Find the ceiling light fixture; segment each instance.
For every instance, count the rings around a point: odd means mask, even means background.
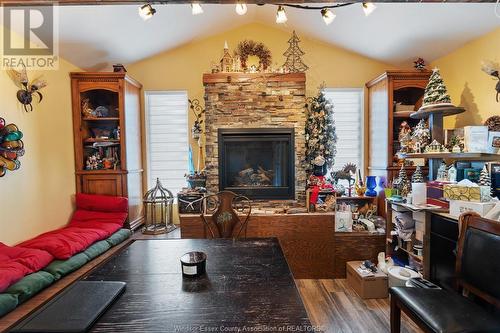
[[[376,8],[376,7],[373,3],[369,2],[363,2],[362,5],[363,10],[365,14],[365,16],[369,16]]]
[[[199,3],[192,3],[191,5],[192,11],[192,15],[198,15],[203,13],[204,12],[203,9]]]
[[[279,5],[277,10],[276,17],[276,23],[281,24],[285,23],[287,20],[287,18],[285,10],[283,6]]]
[[[331,10],[327,8],[323,8],[321,11],[321,14],[324,21],[326,25],[330,25],[334,20],[336,16]]]
[[[139,7],[139,16],[145,21],[151,19],[156,12],[156,9],[155,9],[148,3]]]
[[[235,9],[237,14],[240,15],[245,15],[247,12],[247,5],[243,2],[238,2]]]

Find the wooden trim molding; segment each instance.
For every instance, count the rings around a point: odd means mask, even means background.
[[[277,73],[243,73],[221,72],[219,73],[207,73],[203,74],[203,84],[224,83],[240,83],[256,81],[277,82],[306,82],[306,77],[305,73],[289,73],[285,74]]]
[[[433,71],[427,70],[420,71],[416,70],[388,70],[375,78],[366,83],[366,87],[370,87],[374,85],[382,80],[386,78],[390,78],[393,80],[397,80],[420,79],[428,79],[432,72]],[[413,85],[408,85],[411,86]]]

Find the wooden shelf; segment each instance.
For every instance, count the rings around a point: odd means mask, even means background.
[[[393,117],[396,118],[410,118],[410,114],[414,113],[415,111],[413,110],[411,111],[396,111],[393,113]]]
[[[90,143],[103,142],[120,143],[120,140],[118,139],[109,139],[91,138],[86,138],[88,139],[84,139],[84,143]]]
[[[419,261],[419,262],[423,262],[423,257],[421,256],[416,255],[413,253],[412,252],[400,247],[397,248],[399,249],[406,253],[410,256]]]
[[[500,160],[500,154],[480,153],[469,153],[465,152],[463,153],[414,153],[405,155],[406,158],[415,158],[438,159],[462,160],[491,161]]]
[[[85,121],[118,121],[121,119],[118,117],[101,117],[89,118],[83,117],[82,120]]]

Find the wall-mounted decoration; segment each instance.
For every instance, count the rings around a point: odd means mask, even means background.
[[[283,55],[287,58],[283,66],[286,72],[293,73],[300,72],[304,72],[309,68],[303,61],[301,57],[305,54],[300,48],[298,44],[299,44],[300,40],[293,30],[292,37],[288,41],[289,47]]]
[[[19,169],[20,165],[20,161],[17,159],[21,156],[25,154],[24,145],[22,139],[23,135],[22,133],[15,124],[10,124],[6,125],[6,123],[4,119],[0,117],[0,177],[3,177],[6,173],[7,170],[12,171]]]
[[[235,52],[235,56],[239,58],[241,69],[245,71],[249,70],[247,63],[249,56],[257,56],[259,59],[259,66],[255,71],[266,71],[271,64],[271,60],[272,58],[270,50],[262,43],[258,43],[252,40],[244,40],[239,43]]]
[[[20,72],[13,69],[8,70],[7,72],[9,76],[19,89],[17,92],[17,97],[18,101],[22,104],[26,112],[33,111],[33,95],[37,95],[39,104],[42,100],[43,96],[40,92],[40,90],[47,86],[47,83],[41,76],[34,79],[33,81],[29,82],[27,72],[25,67],[23,67]]]
[[[200,103],[198,99],[188,99],[190,108],[195,116],[195,120],[191,130],[192,134],[192,138],[197,141],[198,146],[199,150],[198,151],[198,156],[197,171],[200,172],[202,164],[203,156],[203,149],[201,139],[201,135],[203,132],[202,126],[203,122],[202,116],[205,114],[205,109]]]
[[[483,61],[481,67],[482,71],[498,80],[498,81],[495,87],[496,93],[496,101],[499,102],[500,100],[500,64],[490,61]]]

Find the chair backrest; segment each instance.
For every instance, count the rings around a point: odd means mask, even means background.
[[[238,195],[230,191],[222,191],[216,194],[205,196],[202,200],[203,203],[201,217],[213,238],[239,238],[249,219],[251,211],[251,205],[250,200],[246,197]],[[207,220],[207,215],[211,215],[210,221]]]
[[[458,252],[456,266],[457,284],[467,290],[495,306],[500,307],[500,268],[498,257],[500,254],[500,223],[492,220],[481,218],[477,213],[465,213],[459,218],[460,228],[460,234],[458,244]]]

